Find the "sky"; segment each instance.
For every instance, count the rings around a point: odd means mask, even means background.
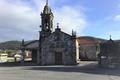
[[[61,29],[61,30],[69,34],[73,33],[72,32],[72,29],[77,32],[77,36],[91,36],[99,38],[109,39],[110,34],[111,35],[113,40],[115,40],[120,39],[120,0],[49,0],[49,5],[51,8],[54,15],[54,27],[55,29],[58,22]],[[42,12],[45,5],[46,0],[0,0],[0,42],[2,42],[12,40],[21,40],[23,39],[27,41],[28,40],[30,40],[39,39],[39,35],[41,20],[40,13]]]

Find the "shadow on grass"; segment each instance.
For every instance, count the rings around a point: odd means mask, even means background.
[[[84,65],[80,66],[82,65],[72,66],[35,66],[28,68],[25,69],[28,70],[32,70],[41,71],[45,71],[60,72],[69,72],[84,73],[92,74],[103,75],[109,75],[120,76],[120,69],[107,69],[98,67],[97,64],[91,63],[90,64]]]

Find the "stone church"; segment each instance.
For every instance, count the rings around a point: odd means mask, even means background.
[[[53,31],[53,20],[54,16],[52,12],[50,7],[48,6],[48,2],[46,2],[46,6],[45,4],[43,12],[41,12],[41,24],[40,28],[41,28],[39,40],[39,47],[38,51],[39,49],[37,56],[37,63],[41,64],[42,65],[62,65],[60,64],[66,65],[70,65],[77,64],[77,62],[79,59],[79,51],[77,50],[79,50],[78,46],[79,48],[76,38],[76,34],[73,30],[72,32],[72,35],[66,34],[68,33],[63,32],[59,26],[59,24],[57,24],[57,26],[54,32]]]

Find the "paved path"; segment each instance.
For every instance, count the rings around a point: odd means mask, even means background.
[[[95,62],[81,62],[81,64],[77,66],[30,66],[14,67],[0,67],[0,80],[120,80],[120,69],[104,69],[98,68]]]

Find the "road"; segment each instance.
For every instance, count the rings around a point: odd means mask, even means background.
[[[22,66],[6,67],[0,67],[0,80],[120,80],[120,69],[105,69],[99,68],[96,64],[96,62],[81,62],[79,65],[75,66]]]

